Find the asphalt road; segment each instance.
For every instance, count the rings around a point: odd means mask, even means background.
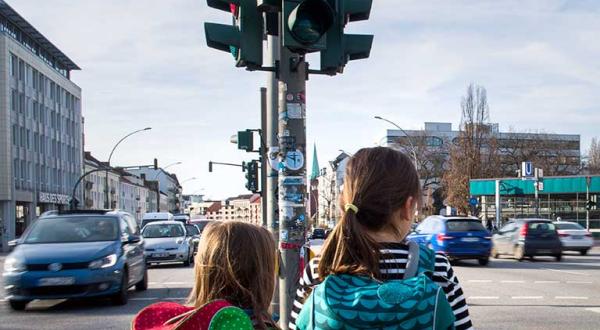
[[[519,262],[509,259],[492,260],[488,266],[482,267],[475,262],[465,261],[454,266],[467,297],[473,322],[477,329],[600,329],[600,248],[596,248],[587,256],[583,257],[576,254],[567,254],[559,264],[550,258],[539,258],[534,261]],[[166,265],[151,268],[149,272],[149,290],[142,292],[130,291],[130,302],[125,306],[113,307],[108,300],[98,299],[85,301],[33,301],[24,312],[13,312],[4,302],[0,301],[0,329],[128,329],[133,315],[146,305],[159,301],[173,301],[184,303],[192,286],[193,268],[177,265]],[[5,298],[0,287],[0,300]],[[0,255],[0,264],[4,260]]]

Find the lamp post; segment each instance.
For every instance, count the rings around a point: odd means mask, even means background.
[[[109,209],[110,207],[109,195],[108,180],[108,174],[110,167],[110,161],[114,152],[119,145],[126,139],[131,136],[137,133],[150,130],[152,129],[151,127],[147,127],[145,128],[136,130],[126,135],[117,142],[112,149],[109,155],[108,160],[106,165],[105,178],[105,201],[104,205],[105,209]]]
[[[374,116],[374,119],[376,119],[384,121],[394,126],[398,129],[403,133],[404,133],[407,138],[408,141],[411,149],[411,152],[415,168],[418,170],[417,162],[416,149],[411,137],[407,132],[394,122],[391,121],[387,119],[383,118],[379,116]]]

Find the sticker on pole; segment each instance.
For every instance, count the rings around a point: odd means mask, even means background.
[[[286,167],[291,170],[295,171],[299,170],[303,167],[304,163],[304,156],[301,151],[297,150],[293,151],[289,151],[285,156],[284,162]]]
[[[305,113],[304,106],[300,103],[288,103],[287,106],[287,117],[290,119],[302,119],[305,117]]]
[[[271,147],[268,152],[269,164],[272,169],[278,171],[280,170],[280,165],[281,163],[279,157],[279,147]]]

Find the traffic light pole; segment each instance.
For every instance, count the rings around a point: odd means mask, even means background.
[[[265,184],[262,188],[264,192],[263,197],[265,201],[266,212],[262,213],[266,215],[267,228],[271,231],[277,244],[279,240],[278,197],[278,169],[270,166],[272,158],[277,159],[278,155],[278,108],[279,104],[278,97],[278,81],[276,72],[267,72],[267,86],[265,122],[263,129],[263,133],[265,137],[265,143],[268,149],[263,152],[263,159],[265,179]],[[274,68],[279,60],[279,37],[267,34],[267,44],[266,63]],[[271,305],[272,309],[275,313],[279,314],[279,287],[277,282]]]
[[[293,53],[285,47],[281,46],[280,50],[279,79],[279,148],[281,165],[279,165],[279,219],[280,277],[279,281],[280,303],[280,327],[287,330],[299,277],[301,273],[300,264],[300,251],[305,242],[305,234],[307,218],[305,201],[306,191],[306,121],[305,90],[307,74],[307,66],[303,56]]]

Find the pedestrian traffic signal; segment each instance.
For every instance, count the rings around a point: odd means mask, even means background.
[[[326,35],[326,49],[321,52],[321,71],[325,72],[331,75],[338,73],[342,73],[345,66],[350,60],[364,59],[369,57],[372,46],[374,35],[344,34],[344,29],[347,23],[355,21],[366,20],[369,18],[372,5],[372,0],[328,0],[330,4],[335,8],[337,12],[331,28]]]
[[[205,23],[205,32],[207,45],[212,48],[231,53],[235,57],[237,67],[246,67],[251,70],[261,67],[263,57],[262,53],[263,31],[263,18],[257,7],[257,0],[207,0],[208,6],[214,8],[233,13],[233,25],[228,25],[212,23]]]
[[[301,54],[318,51],[325,49],[327,45],[325,39],[325,35],[332,25],[335,18],[335,11],[327,0],[284,0],[282,10],[282,24],[281,29],[283,40],[283,46],[288,48],[294,52]]]
[[[247,152],[251,152],[254,150],[253,147],[253,136],[254,134],[252,130],[247,130],[243,131],[238,131],[237,138],[238,149],[243,150]]]
[[[586,210],[592,210],[593,207],[596,206],[596,202],[595,204],[592,200],[588,200],[586,204]]]
[[[258,162],[254,160],[246,164],[246,179],[247,183],[246,184],[246,188],[250,191],[254,193],[255,193],[260,190],[259,189],[258,184],[259,186],[258,179],[259,179],[258,174]]]

